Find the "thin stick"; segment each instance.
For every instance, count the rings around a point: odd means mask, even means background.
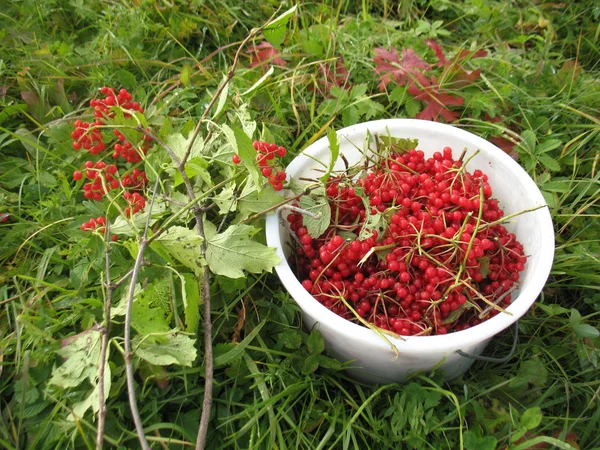
[[[98,424],[96,440],[96,449],[101,450],[103,446],[105,422],[107,411],[105,401],[104,383],[107,352],[109,339],[112,297],[115,287],[111,282],[110,271],[110,255],[111,251],[110,242],[110,222],[106,221],[105,246],[105,271],[106,287],[107,291],[105,303],[104,318],[105,324],[100,330],[102,336],[98,378],[99,398],[99,403]]]
[[[241,43],[236,52],[232,65],[225,78],[219,86],[205,109],[194,130],[186,152],[179,165],[181,170],[188,159],[201,128],[212,108],[219,98],[225,88],[234,76],[242,50],[250,40],[259,35],[266,26],[274,19],[281,8],[281,5],[269,19],[269,20],[258,28],[252,29],[246,38]],[[197,444],[196,448],[199,448]]]
[[[126,370],[127,386],[130,408],[142,450],[149,450],[150,448],[144,432],[142,422],[137,405],[135,394],[134,375],[132,360],[133,356],[131,349],[131,331],[132,305],[135,292],[135,288],[139,273],[143,264],[143,257],[146,249],[149,244],[147,237],[153,208],[156,196],[158,190],[159,178],[157,177],[154,187],[150,205],[149,206],[143,235],[140,243],[138,252],[132,272],[127,297],[127,305],[124,329],[124,334],[125,364]]]
[[[211,300],[210,289],[210,272],[208,268],[204,268],[202,280],[198,280],[199,290],[203,293],[204,309],[203,325],[205,359],[205,388],[201,416],[196,444],[196,449],[203,449],[205,448],[208,425],[212,403],[212,394],[214,371],[213,364],[212,341]],[[159,144],[170,156],[176,165],[179,172],[182,177],[189,201],[193,203],[196,198],[191,182],[184,168],[185,165],[184,160],[180,160],[170,147],[150,132],[138,126],[139,130]],[[192,209],[196,222],[197,235],[202,238],[202,242],[201,251],[203,255],[206,253],[206,242],[203,224],[203,209],[198,203],[194,203]],[[145,235],[142,242],[148,243]],[[145,234],[148,232],[146,226]]]

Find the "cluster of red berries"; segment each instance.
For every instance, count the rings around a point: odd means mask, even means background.
[[[320,237],[310,237],[301,213],[290,213],[287,218],[290,229],[296,234],[297,250],[291,261],[303,286],[323,305],[345,318],[356,321],[356,314],[378,327],[403,335],[429,335],[464,330],[496,315],[511,303],[511,297],[527,259],[517,238],[500,224],[503,214],[488,182],[488,177],[479,170],[468,173],[460,160],[453,160],[451,149],[447,147],[427,160],[419,149],[390,154],[356,182],[339,177],[329,180],[326,192],[334,221]],[[369,219],[379,213],[380,217],[378,229],[364,230]],[[367,231],[367,238],[342,238],[349,233],[358,234]]]
[[[119,129],[113,129],[111,134],[103,132],[105,124],[115,117],[115,112],[110,109],[119,105],[124,111],[124,117],[130,117],[135,112],[144,113],[143,108],[136,102],[132,101],[132,96],[126,89],[122,89],[116,93],[112,88],[104,87],[100,90],[104,98],[90,100],[90,106],[94,108],[95,121],[89,123],[79,120],[74,123],[75,129],[72,134],[74,150],[86,149],[93,155],[97,155],[108,148],[113,147],[112,157],[116,160],[123,158],[126,163],[134,164],[142,161],[142,155],[147,153],[153,139],[144,135],[139,138],[139,142],[131,142]],[[83,170],[76,170],[73,174],[73,179],[77,181],[86,178],[91,181],[83,184],[83,193],[85,198],[100,202],[111,189],[125,189],[124,197],[128,205],[125,210],[128,215],[137,213],[145,208],[145,199],[141,193],[148,182],[145,172],[135,168],[130,171],[125,167],[121,167],[126,174],[120,180],[118,162],[107,165],[103,160],[95,162],[86,160]],[[81,228],[85,231],[92,231],[105,224],[105,218],[96,218],[84,223]],[[116,241],[116,235],[111,238]]]
[[[132,189],[140,189],[147,185],[148,181],[145,171],[141,171],[137,168],[132,170],[131,174],[124,176],[122,180],[122,184],[126,187]]]
[[[73,179],[78,181],[84,178],[84,172],[86,178],[94,181],[83,184],[84,196],[87,199],[92,199],[97,201],[101,201],[105,194],[113,189],[117,189],[121,186],[118,177],[118,170],[116,164],[107,165],[102,160],[95,163],[89,160],[84,163],[85,172],[77,170],[73,173]]]
[[[116,95],[112,88],[106,87],[102,87],[100,92],[107,97],[100,99],[92,99],[89,106],[94,107],[94,116],[98,118],[110,117],[114,117],[114,113],[110,112],[110,108],[114,106],[120,106],[126,110],[137,111],[143,114],[144,110],[138,102],[132,102],[132,95],[125,89],[121,89]],[[125,117],[129,117],[130,115],[126,113]]]
[[[74,123],[75,129],[71,134],[73,141],[72,146],[74,150],[79,150],[82,148],[89,151],[93,156],[106,149],[103,139],[102,133],[98,127],[104,124],[99,120],[89,123],[78,120],[77,119]]]
[[[125,210],[125,213],[129,216],[141,211],[145,208],[146,203],[146,199],[140,194],[136,192],[132,193],[126,191],[123,196],[129,205]]]
[[[89,231],[91,232],[96,231],[100,233],[105,233],[106,229],[106,221],[105,217],[101,216],[96,218],[92,218],[88,221],[83,223],[81,226],[81,231]],[[110,237],[112,241],[115,242],[118,240],[118,236],[114,234]]]
[[[284,157],[287,153],[284,147],[261,141],[254,141],[253,146],[257,153],[256,159],[261,170],[262,177],[263,175],[277,192],[283,189],[283,184],[286,179],[286,174],[284,170],[276,170],[274,166],[274,161],[278,158]],[[239,164],[241,161],[238,154],[234,154],[232,160],[234,164]]]

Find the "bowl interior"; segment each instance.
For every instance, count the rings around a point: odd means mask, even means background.
[[[375,147],[372,136],[376,134],[404,138],[416,138],[420,141],[417,147],[428,157],[447,146],[452,147],[455,159],[465,150],[465,160],[479,150],[478,154],[471,159],[467,167],[470,172],[479,169],[488,175],[494,198],[498,200],[506,215],[523,211],[546,204],[538,188],[528,175],[516,162],[497,147],[481,138],[458,128],[438,123],[406,119],[393,119],[364,123],[338,131],[341,152],[351,166],[363,161],[365,149]],[[505,225],[523,245],[528,259],[520,280],[521,288],[513,293],[513,302],[507,309],[507,313],[501,313],[480,325],[467,330],[442,336],[412,337],[406,341],[397,341],[405,346],[409,341],[442,338],[446,342],[473,333],[479,333],[479,340],[486,339],[501,331],[522,316],[536,299],[548,277],[554,255],[554,233],[548,208],[543,208],[516,217]],[[277,270],[285,285],[306,313],[312,315],[317,314],[320,320],[335,320],[333,316],[352,326],[377,336],[372,331],[342,319],[321,305],[304,290],[295,276],[289,277],[291,270],[286,260],[292,248],[289,233],[277,220],[270,220],[267,226],[267,237],[270,245],[280,247],[282,261]],[[294,178],[317,178],[322,175],[323,164],[328,164],[330,157],[328,140],[324,138],[311,145],[288,166],[287,173]],[[333,169],[342,171],[346,163],[339,157]]]

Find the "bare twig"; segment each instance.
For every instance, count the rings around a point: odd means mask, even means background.
[[[157,176],[147,214],[146,222],[143,235],[139,247],[138,252],[132,272],[127,297],[127,306],[125,319],[124,332],[125,365],[126,369],[127,386],[130,408],[142,450],[149,450],[150,448],[144,432],[142,422],[137,405],[135,394],[134,375],[132,360],[133,356],[131,349],[131,331],[132,305],[134,297],[136,283],[142,266],[144,261],[143,257],[146,249],[149,244],[148,237],[148,233],[153,207],[158,189],[159,179]]]
[[[98,426],[96,440],[96,449],[101,450],[103,446],[105,422],[107,411],[106,409],[104,385],[105,379],[105,367],[106,363],[110,329],[111,307],[113,293],[116,287],[111,283],[110,270],[110,255],[111,251],[110,242],[110,221],[106,221],[105,244],[105,274],[106,296],[104,314],[104,319],[105,323],[101,330],[101,337],[102,335],[98,378],[99,398]]]

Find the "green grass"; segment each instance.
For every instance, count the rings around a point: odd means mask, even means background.
[[[600,8],[592,1],[554,3],[414,0],[403,2],[365,0],[361,1],[299,3],[280,50],[286,62],[252,93],[243,95],[262,75],[260,68],[248,69],[251,55],[243,53],[225,108],[216,121],[243,124],[253,119],[289,150],[287,161],[325,132],[328,123],[337,128],[368,119],[415,116],[424,106],[392,85],[381,93],[373,59],[375,47],[412,48],[432,64],[437,60],[424,41],[434,37],[451,56],[460,49],[488,50],[487,56],[465,61],[465,70],[481,69],[481,77],[466,86],[448,84],[448,91],[466,99],[456,124],[489,139],[511,129],[517,158],[538,184],[550,208],[556,232],[556,255],[550,278],[537,303],[519,323],[520,341],[514,358],[502,365],[477,361],[466,375],[446,383],[439,374],[417,376],[407,384],[369,387],[347,378],[341,365],[313,348],[297,307],[271,274],[251,274],[235,281],[217,275],[212,284],[215,355],[222,357],[264,321],[265,325],[243,351],[216,368],[213,406],[207,448],[352,449],[375,448],[464,449],[524,449],[543,441],[551,448],[600,448],[600,380],[598,376],[600,300],[600,120],[597,101],[600,95]],[[82,198],[70,175],[87,158],[71,150],[72,119],[90,113],[85,107],[103,85],[128,88],[145,107],[153,130],[190,132],[232,62],[238,44],[251,29],[264,23],[280,4],[273,1],[154,2],[14,1],[0,12],[0,213],[11,214],[0,228],[0,448],[86,448],[95,446],[97,418],[90,410],[78,422],[71,419],[72,406],[89,395],[93,386],[87,381],[66,390],[49,383],[54,369],[65,362],[58,353],[62,340],[102,323],[104,246],[101,239],[79,231],[80,223],[103,210]],[[153,448],[186,448],[195,441],[204,389],[203,344],[197,339],[198,358],[193,366],[154,366],[136,359],[137,398],[145,430]],[[138,448],[125,385],[122,318],[116,317],[112,328],[109,360],[112,377],[105,434],[106,447]],[[174,328],[183,315],[177,263],[174,270],[163,269],[154,255],[154,266],[143,268],[140,282],[160,281],[165,309]],[[343,56],[354,91],[321,93],[321,64],[329,64]],[[111,254],[113,280],[125,274],[133,265],[132,248],[119,244]],[[510,331],[495,338],[485,354],[503,357],[513,344]],[[304,361],[316,353],[320,367],[311,372]],[[165,158],[155,157],[148,167],[160,167]],[[115,304],[123,296],[124,285],[115,292]],[[498,123],[487,119],[485,113],[502,118]]]

